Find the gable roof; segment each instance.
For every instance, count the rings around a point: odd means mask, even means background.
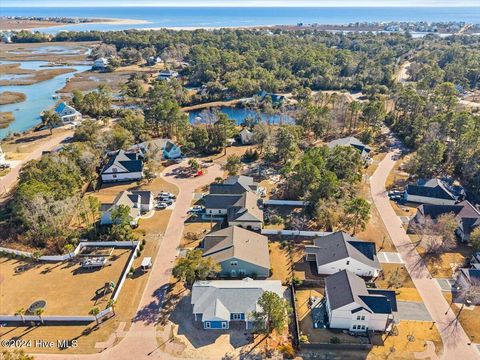
[[[233,205],[238,202],[242,195],[228,195],[207,194],[203,198],[205,208],[210,209],[225,209]]]
[[[271,291],[276,293],[282,297],[282,289],[280,280],[253,280],[249,278],[241,280],[224,280],[202,281],[196,281],[192,288],[191,302],[193,305],[193,314],[202,314],[202,321],[216,319],[230,321],[230,313],[242,313],[247,315],[253,311],[258,310],[257,302],[261,295],[266,291]]]
[[[123,191],[118,194],[115,198],[112,205],[108,207],[106,211],[111,211],[115,208],[121,205],[128,206],[130,209],[130,216],[134,219],[140,215],[140,209],[137,205],[148,205],[153,199],[153,194],[151,191],[135,190],[130,191]]]
[[[433,198],[451,200],[457,200],[464,192],[463,188],[459,187],[455,188],[450,186],[446,183],[440,179],[435,178],[427,181],[420,180],[415,184],[408,184],[406,190],[407,194],[412,195]]]
[[[240,196],[240,198],[232,206],[227,209],[227,217],[228,221],[257,222],[263,222],[263,212],[258,206],[258,197],[253,192],[247,192]]]
[[[336,146],[352,146],[358,149],[363,152],[363,151],[367,152],[367,153],[371,151],[370,147],[369,147],[361,142],[361,141],[354,137],[350,136],[351,137],[347,137],[334,140],[328,143],[327,146],[332,149]]]
[[[226,179],[221,183],[214,183],[210,185],[210,194],[242,194],[248,191],[256,191],[258,184],[254,181],[252,177],[244,176],[231,176]]]
[[[475,208],[469,201],[466,200],[454,205],[443,205],[427,204],[423,204],[419,206],[418,211],[419,215],[426,217],[427,216],[431,217],[434,220],[441,215],[449,213],[453,213],[457,218],[459,222],[459,226],[465,234],[470,234],[476,226],[480,226],[480,211]]]
[[[352,310],[352,312],[357,312],[362,309],[372,313],[389,314],[397,308],[395,293],[387,290],[382,290],[382,292],[367,289],[366,285],[363,279],[348,270],[343,270],[327,277],[325,281],[326,295],[329,303],[331,311],[353,303],[360,307]]]
[[[211,258],[218,263],[234,258],[269,269],[270,265],[268,245],[268,239],[264,236],[254,232],[235,226],[231,226],[224,229],[210,233],[203,240],[205,250],[203,256]]]
[[[328,264],[340,260],[348,258],[352,258],[366,265],[380,269],[381,267],[377,257],[375,243],[363,241],[357,239],[342,231],[338,231],[325,236],[320,237],[313,240],[314,246],[307,245],[305,249],[307,254],[314,254],[316,258],[316,262],[318,266]]]
[[[111,156],[108,162],[104,167],[101,174],[114,173],[106,171],[112,166],[115,165],[126,170],[123,172],[141,172],[143,169],[143,162],[138,154],[133,152],[126,152],[123,150],[119,150],[115,155]],[[121,172],[115,172],[118,173],[123,173]]]
[[[461,275],[462,275],[466,278],[470,285],[480,286],[480,269],[466,268],[462,268],[460,269]]]

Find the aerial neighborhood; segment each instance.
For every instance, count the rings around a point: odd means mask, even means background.
[[[480,117],[476,106],[480,92],[479,39],[473,35],[416,37],[398,32],[330,32],[298,24],[292,27],[208,30],[168,30],[68,31],[53,33],[12,31],[10,43],[0,44],[6,75],[26,89],[62,75],[62,87],[50,92],[32,128],[6,132],[0,147],[0,339],[26,342],[41,339],[55,344],[45,348],[0,346],[0,358],[17,359],[47,359],[54,354],[65,360],[86,354],[103,359],[455,359],[480,359]],[[35,70],[9,63],[47,60],[56,67],[43,66]],[[14,106],[36,109],[28,96]]]

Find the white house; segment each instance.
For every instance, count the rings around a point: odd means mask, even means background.
[[[109,62],[108,59],[102,57],[95,60],[94,59],[94,63],[92,67],[92,70],[105,70],[107,67]]]
[[[397,306],[395,292],[390,290],[368,289],[365,284],[364,280],[348,270],[343,270],[327,277],[325,281],[325,304],[330,328],[341,329],[346,329],[353,332],[365,332],[369,330],[383,332],[387,330],[393,321],[393,312],[397,311]]]
[[[171,70],[164,70],[160,72],[157,78],[159,80],[170,81],[173,79],[178,77],[179,75],[179,73],[175,71]]]
[[[346,233],[339,231],[313,240],[314,245],[307,245],[305,248],[305,257],[306,261],[315,261],[316,263],[318,274],[332,274],[345,269],[350,271],[359,276],[377,277],[381,271],[381,266],[377,257],[375,242],[370,242],[362,241],[351,236]]]
[[[179,146],[174,143],[171,139],[165,139],[155,139],[140,143],[132,146],[131,150],[137,150],[137,149],[141,151],[143,155],[146,155],[147,151],[150,150],[155,152],[160,155],[164,159],[177,159],[183,156],[182,152]]]
[[[2,148],[0,146],[0,166],[2,166],[6,165],[6,157],[5,153],[4,153]]]
[[[55,112],[59,115],[63,122],[64,123],[75,123],[81,120],[82,118],[82,114],[72,107],[64,102],[60,102],[55,109]]]
[[[191,295],[191,303],[193,306],[193,313],[196,321],[202,321],[204,329],[229,329],[231,321],[245,322],[245,328],[249,329],[253,327],[253,320],[251,316],[252,312],[260,310],[258,303],[259,299],[265,291],[271,291],[283,298],[283,292],[280,280],[254,280],[250,278],[246,278],[242,280],[228,280],[198,281],[193,284]]]
[[[108,163],[104,167],[101,174],[102,180],[104,182],[110,182],[131,181],[143,179],[143,159],[138,153],[132,152],[126,152],[120,149],[115,155],[111,156]]]
[[[458,186],[451,186],[440,179],[435,178],[427,181],[418,180],[417,184],[409,184],[406,189],[405,194],[405,200],[410,202],[439,205],[453,205],[464,198],[465,193],[462,187]]]
[[[132,219],[130,225],[136,225],[142,213],[146,213],[154,209],[154,197],[152,191],[143,191],[133,190],[131,191],[123,191],[119,193],[112,204],[107,206],[105,210],[102,213],[100,223],[103,225],[109,225],[113,223],[112,216],[112,212],[121,205],[127,206],[131,209],[129,214]]]
[[[244,145],[252,144],[254,142],[254,138],[253,134],[249,129],[245,128],[244,128],[240,131],[239,135],[241,143]]]

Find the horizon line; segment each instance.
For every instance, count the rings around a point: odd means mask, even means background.
[[[447,4],[439,6],[425,4],[421,5],[409,4],[411,5],[385,5],[381,6],[373,5],[354,5],[356,6],[348,5],[327,5],[329,4],[322,5],[294,6],[287,4],[279,4],[274,6],[254,5],[250,4],[246,5],[237,4],[233,5],[184,5],[113,5],[64,5],[60,6],[52,4],[53,5],[39,5],[1,6],[1,8],[93,8],[110,8],[114,7],[131,8],[480,8],[480,4],[476,5]],[[0,17],[4,17],[6,15],[0,15]]]

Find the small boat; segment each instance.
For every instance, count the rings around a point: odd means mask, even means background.
[[[59,99],[59,95],[57,94],[53,94],[52,97],[52,99],[56,100]]]

